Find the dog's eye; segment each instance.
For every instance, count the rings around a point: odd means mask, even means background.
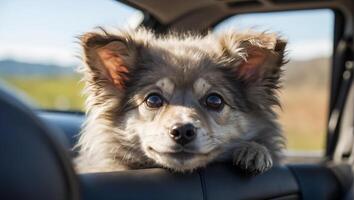
[[[209,95],[208,95],[205,100],[205,104],[207,107],[208,108],[214,110],[219,110],[224,106],[224,102],[221,96],[217,94],[213,93]]]
[[[162,97],[159,94],[153,93],[151,94],[147,97],[145,101],[147,106],[151,108],[158,108],[162,106],[164,102]]]

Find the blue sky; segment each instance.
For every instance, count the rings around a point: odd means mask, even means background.
[[[251,28],[262,31],[266,30],[276,32],[280,34],[288,40],[288,47],[290,58],[294,59],[303,60],[310,59],[316,57],[327,56],[331,54],[332,50],[334,19],[333,11],[325,9],[327,10],[295,11],[267,13],[249,14],[231,17],[219,25],[216,29],[221,31],[227,29],[246,29]]]
[[[126,27],[136,25],[142,18],[141,12],[124,5],[111,0],[63,0],[59,1],[37,0],[33,1],[23,0],[0,0],[0,59],[15,59],[30,62],[52,63],[63,65],[73,65],[79,62],[75,56],[79,54],[80,48],[75,37],[97,26],[114,27]],[[279,32],[289,40],[289,54],[296,59],[308,59],[314,57],[330,55],[331,51],[331,44],[333,25],[333,15],[331,11],[327,10],[320,10],[318,11],[301,11],[259,14],[250,14],[230,18],[218,27],[217,31],[233,28],[244,29],[251,27],[260,30],[269,30]]]
[[[27,0],[0,0],[0,59],[8,57],[26,61],[27,60],[35,62],[51,62],[66,65],[78,62],[74,55],[78,53],[80,49],[78,46],[76,37],[81,34],[92,29],[97,26],[108,26],[121,27],[138,20],[141,13],[123,4],[109,0],[62,0],[58,1],[38,0],[31,1]]]

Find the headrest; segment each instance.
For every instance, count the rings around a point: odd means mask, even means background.
[[[78,187],[76,177],[74,171],[71,166],[69,158],[65,150],[58,141],[55,140],[53,132],[59,130],[53,130],[42,123],[38,117],[24,104],[3,88],[0,88],[0,189],[0,199],[74,199],[78,199]]]

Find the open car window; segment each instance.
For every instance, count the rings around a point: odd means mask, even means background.
[[[326,134],[329,103],[330,85],[330,69],[333,51],[334,15],[333,11],[328,9],[323,9],[319,10],[297,11],[288,11],[267,13],[249,14],[244,14],[233,16],[219,23],[214,30],[216,32],[225,31],[229,29],[242,30],[254,29],[259,31],[268,31],[277,32],[288,40],[288,50],[287,55],[289,62],[284,67],[283,86],[280,90],[279,94],[282,107],[278,112],[287,140],[287,146],[290,151],[310,151],[320,155],[324,151]]]
[[[79,80],[80,76],[76,71],[80,62],[80,48],[77,37],[82,33],[92,29],[97,26],[125,28],[137,26],[143,20],[143,14],[137,10],[115,1],[99,1],[95,0],[85,1],[72,1],[66,0],[58,2],[38,1],[14,1],[0,1],[0,79],[22,92],[36,106],[43,109],[60,110],[83,110],[83,100],[81,93],[83,85]],[[279,94],[281,99],[282,107],[278,111],[283,128],[288,140],[288,149],[293,150],[320,152],[324,149],[329,96],[329,79],[333,42],[334,16],[333,11],[326,9],[320,10],[292,11],[252,14],[244,14],[230,17],[219,23],[215,28],[216,32],[228,29],[244,30],[250,28],[265,31],[269,30],[278,32],[288,39],[288,57],[290,61],[285,67],[283,86]]]
[[[82,0],[70,1],[72,0],[52,1],[39,0],[35,1],[7,0],[0,2],[0,79],[20,92],[22,97],[32,102],[33,105],[42,109],[61,110],[83,110],[83,99],[81,92],[83,84],[79,82],[80,77],[77,73],[77,69],[80,62],[79,58],[81,51],[78,36],[83,33],[92,30],[98,26],[117,28],[133,28],[140,24],[143,18],[143,14],[139,11],[116,1]]]

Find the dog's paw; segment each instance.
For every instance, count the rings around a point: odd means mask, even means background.
[[[241,145],[235,149],[234,148],[233,155],[233,163],[237,166],[243,171],[247,173],[252,175],[256,175],[264,172],[271,168],[273,164],[273,161],[271,156],[267,148],[261,145],[254,142],[246,142]]]

